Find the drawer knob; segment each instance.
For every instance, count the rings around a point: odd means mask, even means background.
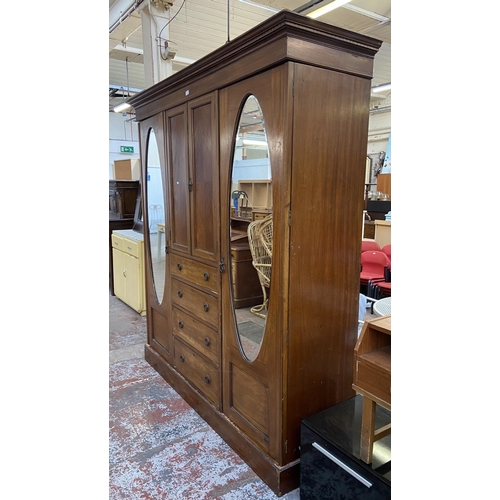
[[[178,290],[178,297],[181,298],[182,298],[183,294],[182,290]]]
[[[179,263],[177,265],[178,270],[181,271],[182,269],[182,265],[183,264]]]
[[[209,383],[210,385],[211,379],[209,375],[205,375],[205,381],[208,385]]]
[[[183,321],[179,321],[179,327],[182,329],[184,325]]]
[[[205,345],[208,346],[210,345],[210,341],[209,337],[206,337],[204,340]]]
[[[185,360],[185,359],[184,355],[180,355],[180,360],[183,364]]]
[[[209,306],[206,302],[203,307],[204,307],[204,311],[207,312],[209,311]]]
[[[209,280],[209,275],[206,271],[204,274],[204,280],[207,281]]]

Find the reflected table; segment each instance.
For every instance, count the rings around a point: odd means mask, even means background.
[[[161,260],[161,254],[162,240],[162,236],[165,232],[165,224],[163,223],[157,223],[158,228],[157,249],[157,259],[159,263]]]

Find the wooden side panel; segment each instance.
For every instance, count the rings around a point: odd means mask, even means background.
[[[215,208],[219,206],[218,147],[217,101],[214,93],[188,103],[189,115],[190,145],[190,160],[192,188],[191,199],[192,223],[191,229],[192,247],[192,255],[212,261],[217,260],[219,234],[218,219],[218,212]]]
[[[150,343],[154,349],[166,359],[171,362],[173,357],[172,338],[172,332],[169,326],[167,319],[161,314],[154,309],[151,309],[148,321],[151,325],[151,338]]]
[[[294,139],[293,143],[290,260],[289,346],[287,401],[290,446],[299,447],[300,417],[314,414],[355,395],[352,389],[354,348],[357,337],[359,290],[359,269],[365,164],[368,128],[370,84],[369,80],[333,71],[296,64],[294,83]]]
[[[230,375],[231,386],[228,388],[230,396],[230,407],[236,412],[252,426],[255,434],[257,431],[265,441],[269,441],[269,389],[267,385],[251,376],[247,372],[235,365],[230,366],[231,377]]]
[[[189,221],[190,216],[189,195],[188,154],[187,129],[187,117],[186,106],[181,106],[166,112],[168,162],[170,173],[171,214],[171,246],[174,250],[185,253],[189,253],[191,244],[190,240]]]

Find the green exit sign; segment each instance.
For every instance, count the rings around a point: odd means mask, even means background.
[[[134,153],[134,147],[132,146],[120,146],[120,152],[123,153]]]

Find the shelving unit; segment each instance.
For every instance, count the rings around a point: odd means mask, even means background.
[[[271,180],[240,180],[238,183],[238,189],[246,192],[248,196],[248,206],[254,209],[257,208],[263,209],[268,208],[272,208],[272,184]]]

